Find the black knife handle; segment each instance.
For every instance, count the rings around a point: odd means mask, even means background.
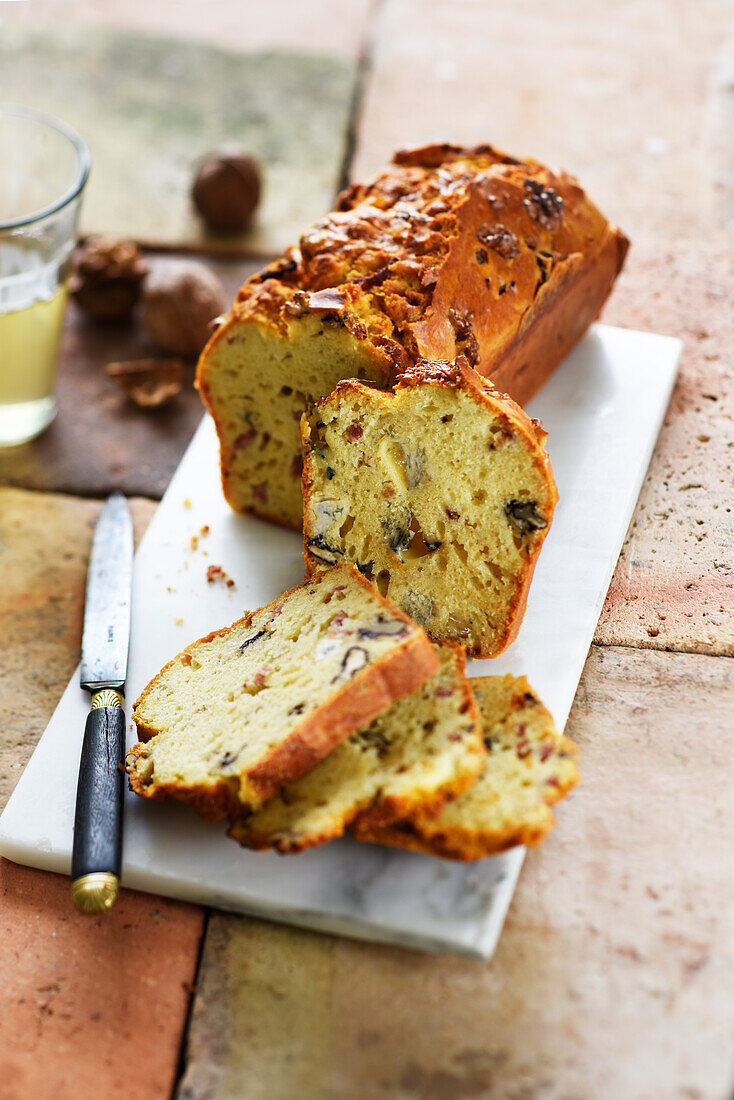
[[[125,716],[122,697],[117,691],[105,690],[95,693],[86,724],[81,756],[77,794],[72,859],[72,897],[77,908],[85,912],[99,913],[111,908],[117,897],[121,867],[122,825],[124,782],[122,767],[125,744]]]

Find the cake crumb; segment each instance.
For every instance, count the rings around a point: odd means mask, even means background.
[[[198,547],[198,535],[192,535],[190,541],[190,550],[195,551]]]
[[[201,527],[200,531],[200,535],[205,536],[209,534],[210,530],[210,529],[209,525],[205,525]]]
[[[191,509],[192,505],[190,498],[186,497],[188,498],[185,498],[183,503],[185,508],[190,509]]]
[[[181,617],[179,617],[174,619],[175,626],[176,625],[183,625],[184,619]]]
[[[210,565],[207,569],[206,578],[208,583],[214,583],[221,580],[227,587],[231,588],[235,586],[235,582],[232,578],[228,576],[224,569],[219,565]]]

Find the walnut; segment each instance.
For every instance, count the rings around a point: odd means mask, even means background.
[[[392,743],[390,739],[379,729],[368,728],[367,730],[360,731],[354,736],[362,749],[373,749],[376,753],[379,759],[383,759],[390,750]]]
[[[407,591],[401,597],[401,605],[404,611],[416,622],[421,626],[425,626],[433,616],[435,608],[433,600],[425,594],[421,594],[414,591]]]
[[[337,556],[343,556],[343,551],[335,547],[330,546],[323,536],[317,536],[308,540],[307,545],[308,549],[312,556],[327,564],[335,564],[337,561]]]
[[[253,627],[240,645],[239,648],[240,653],[244,653],[244,650],[262,638],[270,636],[270,632],[264,629],[258,629]]]
[[[205,159],[198,167],[192,188],[192,199],[197,210],[210,230],[222,232],[240,232],[246,227],[259,202],[261,189],[260,169],[254,158],[244,151],[232,148],[224,148]]]
[[[473,331],[471,323],[466,315],[454,308],[449,308],[448,316],[455,333],[457,352],[465,356],[471,366],[475,366],[480,357],[479,346]]]
[[[496,252],[505,259],[513,259],[520,254],[520,246],[517,237],[509,230],[501,224],[480,226],[475,233],[478,241]]]
[[[109,238],[96,238],[88,241],[76,254],[69,286],[71,293],[80,309],[97,321],[118,321],[129,317],[139,298],[141,284],[148,271],[147,265],[134,242]]]
[[[333,683],[343,679],[351,679],[363,668],[369,663],[369,654],[365,648],[358,646],[351,646],[346,652],[343,658],[336,676],[330,681]]]
[[[523,203],[530,216],[543,228],[550,230],[558,228],[563,218],[564,209],[563,198],[552,188],[545,188],[539,181],[532,179],[525,179],[524,188],[526,196]]]
[[[296,290],[290,300],[286,301],[283,307],[283,311],[289,316],[294,317],[301,317],[309,312],[309,295],[305,292],[301,290]]]
[[[142,408],[151,408],[161,406],[181,391],[184,363],[179,359],[145,359],[137,361],[113,362],[106,366],[105,373],[114,380],[133,402]]]
[[[538,510],[535,501],[526,501],[512,500],[505,505],[505,513],[511,525],[519,535],[524,536],[543,529],[547,526],[547,520]]]
[[[337,288],[330,288],[308,294],[308,308],[311,310],[342,310],[346,304],[346,297],[344,293]]]
[[[202,263],[186,260],[165,260],[156,265],[146,280],[142,300],[142,317],[147,332],[157,345],[166,351],[181,355],[198,355],[208,340],[210,322],[225,310],[225,298],[222,285],[213,273]]]
[[[359,638],[373,639],[385,636],[401,636],[407,632],[407,625],[401,620],[386,619],[383,615],[379,615],[377,619],[368,627],[360,627],[357,632]]]
[[[409,547],[412,536],[410,525],[411,517],[409,512],[407,515],[402,515],[399,519],[392,516],[388,517],[383,520],[383,528],[388,543],[390,547],[395,553],[399,555]]]

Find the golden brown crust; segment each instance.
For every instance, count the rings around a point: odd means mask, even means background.
[[[136,769],[137,750],[142,746],[138,743],[127,753],[126,762],[130,790],[141,797],[157,801],[175,800],[188,804],[207,821],[214,822],[238,812],[237,787],[236,782],[232,785],[223,780],[212,786],[185,785],[160,783],[146,784]]]
[[[389,615],[410,625],[414,632],[391,652],[358,674],[304,719],[278,747],[246,773],[246,778],[264,801],[284,784],[304,774],[350,733],[366,725],[394,701],[416,689],[437,671],[439,660],[426,635],[399,609],[383,598],[352,564],[347,566],[353,581],[376,599]],[[235,627],[251,623],[254,612],[249,612],[232,626],[219,629],[192,643],[164,666],[135,702],[132,717],[141,739],[127,754],[126,765],[131,789],[140,796],[157,800],[174,798],[188,803],[210,820],[241,814],[244,808],[237,795],[238,781],[219,779],[211,784],[187,786],[146,782],[137,770],[137,760],[145,756],[144,744],[161,731],[146,725],[139,711],[153,691],[157,679],[190,655],[199,646],[226,634]],[[299,586],[294,587],[260,610],[275,611]],[[309,579],[312,585],[328,582],[329,570],[321,570]]]
[[[433,820],[422,810],[382,826],[357,822],[352,830],[357,840],[397,847],[460,861],[471,861],[498,854],[518,845],[536,846],[555,825],[550,809],[574,787],[579,777],[575,765],[566,759],[575,757],[578,747],[568,738],[555,732],[551,716],[535,695],[525,677],[479,677],[473,683],[479,692],[485,685],[491,688],[480,709],[485,732],[494,741],[503,727],[508,731],[513,752],[517,752],[518,761],[527,759],[532,751],[526,740],[526,724],[530,718],[536,725],[536,750],[541,749],[538,759],[546,770],[537,777],[538,802],[515,812],[515,818],[498,827],[481,820],[481,800],[475,800],[472,790],[463,804],[459,802],[442,817],[440,812]],[[490,752],[484,772],[477,781],[476,791],[501,790],[498,774],[492,772],[492,756]],[[500,690],[492,693],[491,685],[500,685]],[[488,704],[488,698],[493,700],[492,710]],[[515,782],[525,782],[519,776]]]
[[[495,840],[491,844],[477,845],[473,835],[467,834],[462,838],[455,830],[451,835],[434,833],[429,840],[423,837],[412,823],[404,821],[381,828],[359,829],[356,837],[359,841],[394,847],[462,862],[470,862],[506,851],[519,845],[536,846],[552,827],[552,823],[533,829],[518,830]]]
[[[582,338],[590,325],[597,318],[613,287],[629,246],[629,241],[619,229],[611,227],[596,254],[572,256],[545,294],[537,296],[533,309],[527,312],[520,328],[488,371],[494,384],[500,389],[509,390],[520,405],[527,404]]]
[[[314,830],[307,839],[294,839],[290,842],[286,839],[280,839],[274,843],[272,836],[265,834],[261,834],[250,826],[247,818],[239,818],[231,821],[227,835],[237,842],[243,847],[253,851],[262,851],[275,850],[284,855],[300,853],[314,847],[318,847],[342,834],[325,829],[318,833]]]
[[[628,239],[599,213],[570,174],[553,172],[532,159],[518,160],[486,145],[465,149],[447,144],[398,153],[392,165],[369,185],[354,185],[340,196],[337,209],[308,231],[284,258],[249,279],[239,291],[230,319],[215,333],[200,359],[199,388],[211,343],[227,339],[230,324],[250,318],[285,334],[293,320],[314,311],[378,347],[396,372],[418,358],[451,360],[462,351],[480,374],[492,377],[502,369],[502,386],[517,399],[511,377],[522,365],[514,354],[512,371],[502,364],[525,337],[536,308],[545,316],[549,306],[570,295],[586,327],[598,312],[624,259]],[[581,334],[564,323],[561,335],[539,321],[531,357],[534,385],[558,365],[558,347],[568,350]]]
[[[517,165],[522,162],[502,152],[487,142],[476,146],[462,146],[446,142],[441,143],[435,142],[420,146],[396,151],[392,159],[395,165],[429,168],[435,168],[453,161],[484,156],[490,157],[500,163]]]
[[[461,828],[454,826],[449,830],[432,830],[430,836],[422,834],[419,826],[408,820],[394,821],[382,826],[357,822],[354,828],[355,838],[361,841],[401,848],[463,862],[468,862],[499,854],[519,845],[530,847],[537,846],[552,829],[555,822],[550,816],[542,822],[525,823],[498,833],[482,833],[479,829]],[[551,788],[545,800],[549,807],[555,804],[571,790],[578,780],[577,775],[564,786]],[[564,736],[559,747],[560,751],[576,753],[576,745]]]
[[[411,388],[423,385],[433,385],[448,388],[456,388],[460,386],[465,376],[461,366],[468,366],[468,362],[465,356],[458,356],[453,361],[444,359],[432,360],[419,358],[409,364],[398,376],[397,382],[400,387]]]

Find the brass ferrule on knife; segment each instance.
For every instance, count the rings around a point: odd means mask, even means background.
[[[105,912],[113,906],[117,898],[119,890],[119,881],[116,875],[110,872],[94,872],[82,876],[72,881],[72,899],[75,906],[79,911],[92,914]]]
[[[91,709],[94,710],[101,707],[111,707],[124,708],[124,699],[121,693],[117,690],[106,688],[93,693],[91,703]]]

